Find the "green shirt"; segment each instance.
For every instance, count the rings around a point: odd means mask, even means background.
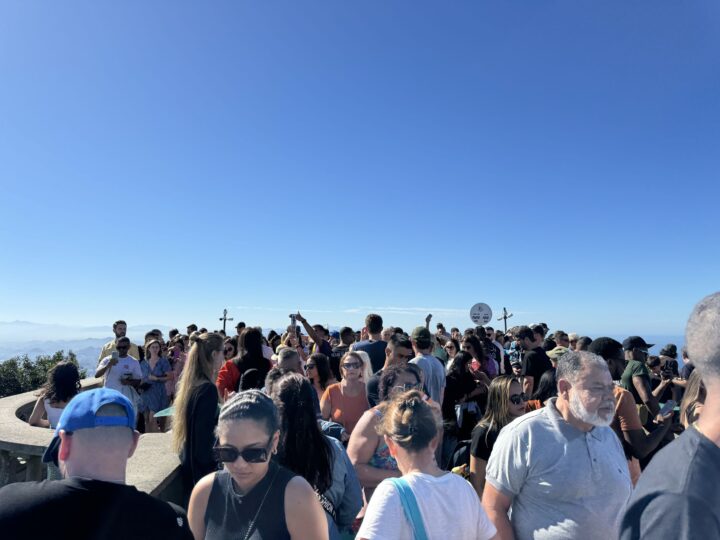
[[[647,382],[648,388],[650,385],[650,373],[648,368],[645,363],[635,360],[630,360],[627,365],[626,368],[621,377],[621,387],[622,387],[632,393],[636,404],[641,404],[643,403],[633,383],[633,377],[643,377]]]

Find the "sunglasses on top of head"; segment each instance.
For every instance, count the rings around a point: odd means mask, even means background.
[[[238,457],[242,457],[246,463],[263,463],[268,461],[269,447],[251,448],[246,448],[239,450],[233,446],[227,445],[222,446],[217,446],[213,447],[213,455],[218,462],[227,463],[232,463],[236,461]]]

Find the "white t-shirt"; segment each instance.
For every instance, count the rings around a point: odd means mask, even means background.
[[[488,540],[496,534],[496,529],[486,514],[474,489],[468,482],[458,475],[450,473],[437,477],[422,473],[412,473],[402,477],[409,483],[417,501],[428,538],[433,539],[437,538],[457,540]],[[412,526],[405,516],[399,493],[389,480],[384,480],[374,491],[357,537],[372,540],[413,540]]]
[[[121,378],[128,373],[132,373],[134,379],[142,379],[142,371],[138,360],[129,355],[124,358],[119,358],[117,364],[109,368],[105,373],[105,378],[104,387],[111,388],[123,393],[124,386],[121,382]],[[111,360],[111,356],[107,356],[101,360],[98,369],[107,366]]]

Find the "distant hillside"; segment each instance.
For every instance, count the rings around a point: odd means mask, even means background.
[[[64,351],[65,353],[72,351],[76,354],[78,361],[81,367],[87,369],[89,374],[94,372],[100,351],[102,347],[110,338],[94,339],[90,338],[81,340],[26,341],[28,342],[0,343],[0,362],[15,356],[21,356],[26,354],[33,359],[39,355],[51,355],[58,351]]]

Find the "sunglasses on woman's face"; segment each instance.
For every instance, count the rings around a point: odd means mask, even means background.
[[[308,371],[315,368],[316,366],[313,364],[306,364],[304,367],[305,371]]]
[[[233,349],[229,348],[225,348],[224,351],[225,354],[232,353],[233,351]]]
[[[265,463],[268,459],[269,443],[267,448],[244,448],[243,450],[239,450],[233,446],[228,445],[222,446],[217,446],[213,447],[213,453],[215,458],[218,462],[229,463],[234,463],[240,456],[247,463]]]
[[[523,393],[519,394],[515,394],[511,395],[509,399],[510,399],[511,403],[518,405],[522,403],[520,402],[527,402],[529,398],[528,398],[527,394],[523,392]]]
[[[444,348],[447,350],[455,350],[455,346],[453,345],[448,345]]]
[[[344,363],[342,366],[343,368],[348,369],[359,369],[361,366],[361,364],[357,362],[351,362],[349,363]]]

